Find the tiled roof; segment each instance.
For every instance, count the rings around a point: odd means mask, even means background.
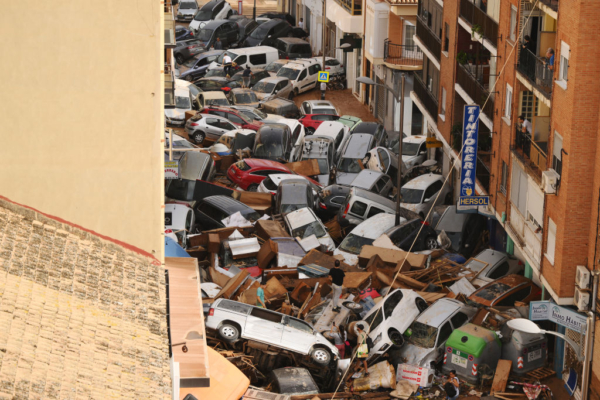
[[[166,318],[165,286],[163,268],[157,262],[69,225],[60,223],[28,209],[0,200],[0,399],[117,399],[121,398],[170,399],[171,385]]]

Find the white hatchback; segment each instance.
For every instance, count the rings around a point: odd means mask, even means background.
[[[400,206],[418,214],[424,220],[432,207],[443,204],[451,199],[451,194],[452,190],[450,185],[447,181],[444,185],[444,176],[432,173],[419,176],[406,183],[401,189],[402,202]]]
[[[326,228],[320,220],[310,208],[303,208],[289,213],[284,216],[285,223],[292,237],[297,237],[301,239],[304,239],[312,235],[315,235],[320,244],[325,246],[328,251],[335,251],[335,245],[331,237],[328,233]]]

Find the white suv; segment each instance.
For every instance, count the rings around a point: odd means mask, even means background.
[[[195,32],[204,27],[209,21],[226,19],[233,14],[233,10],[228,2],[224,0],[211,0],[200,8],[196,13],[189,25],[189,29]]]
[[[311,325],[303,321],[290,316],[247,304],[225,299],[218,299],[212,304],[205,322],[207,330],[216,331],[223,340],[230,342],[234,342],[242,338],[256,341],[304,355],[309,355],[314,362],[323,365],[328,365],[331,360],[339,357],[339,351],[321,334],[315,331]]]

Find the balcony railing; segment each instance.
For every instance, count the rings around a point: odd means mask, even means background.
[[[544,59],[537,57],[534,53],[527,49],[522,49],[519,56],[518,69],[523,75],[525,75],[532,84],[537,89],[545,96],[549,99],[551,98],[553,79],[553,70],[549,69],[549,66]]]
[[[419,39],[429,50],[436,59],[440,62],[441,46],[441,42],[439,38],[422,22],[420,18],[417,18],[416,33]]]
[[[460,0],[460,16],[464,17],[473,27],[478,25],[481,29],[481,34],[495,46],[498,38],[498,24],[489,16],[472,2],[468,0]]]
[[[553,10],[553,11],[557,12],[558,10],[558,6],[559,0],[541,0],[539,1]]]
[[[387,38],[384,43],[384,58],[385,62],[397,65],[414,66],[423,66],[423,51],[416,45],[402,45],[391,43]]]
[[[535,175],[539,178],[541,177],[541,172],[547,169],[547,156],[546,152],[547,148],[547,142],[538,142],[536,143],[528,132],[523,132],[520,124],[515,126],[516,134],[515,144],[516,154],[519,155],[525,161],[530,161],[528,166]]]
[[[338,4],[353,16],[358,16],[362,15],[362,1],[358,0],[335,0]]]
[[[418,74],[414,74],[414,91],[417,96],[421,102],[425,107],[428,113],[432,116],[434,120],[437,120],[438,110],[438,102],[432,94],[424,83],[421,78]]]
[[[494,99],[491,97],[485,102],[490,93],[479,80],[481,78],[483,81],[483,72],[481,72],[479,76],[477,72],[478,68],[477,66],[470,66],[457,63],[456,82],[460,85],[476,104],[482,105],[486,102],[483,111],[491,121],[494,115]]]
[[[169,64],[164,64],[164,98],[165,108],[175,108],[175,82],[173,70]]]

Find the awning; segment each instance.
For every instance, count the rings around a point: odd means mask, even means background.
[[[345,33],[363,33],[363,25],[362,16],[351,16],[349,13],[333,0],[327,0],[327,18],[335,23],[336,27]]]

